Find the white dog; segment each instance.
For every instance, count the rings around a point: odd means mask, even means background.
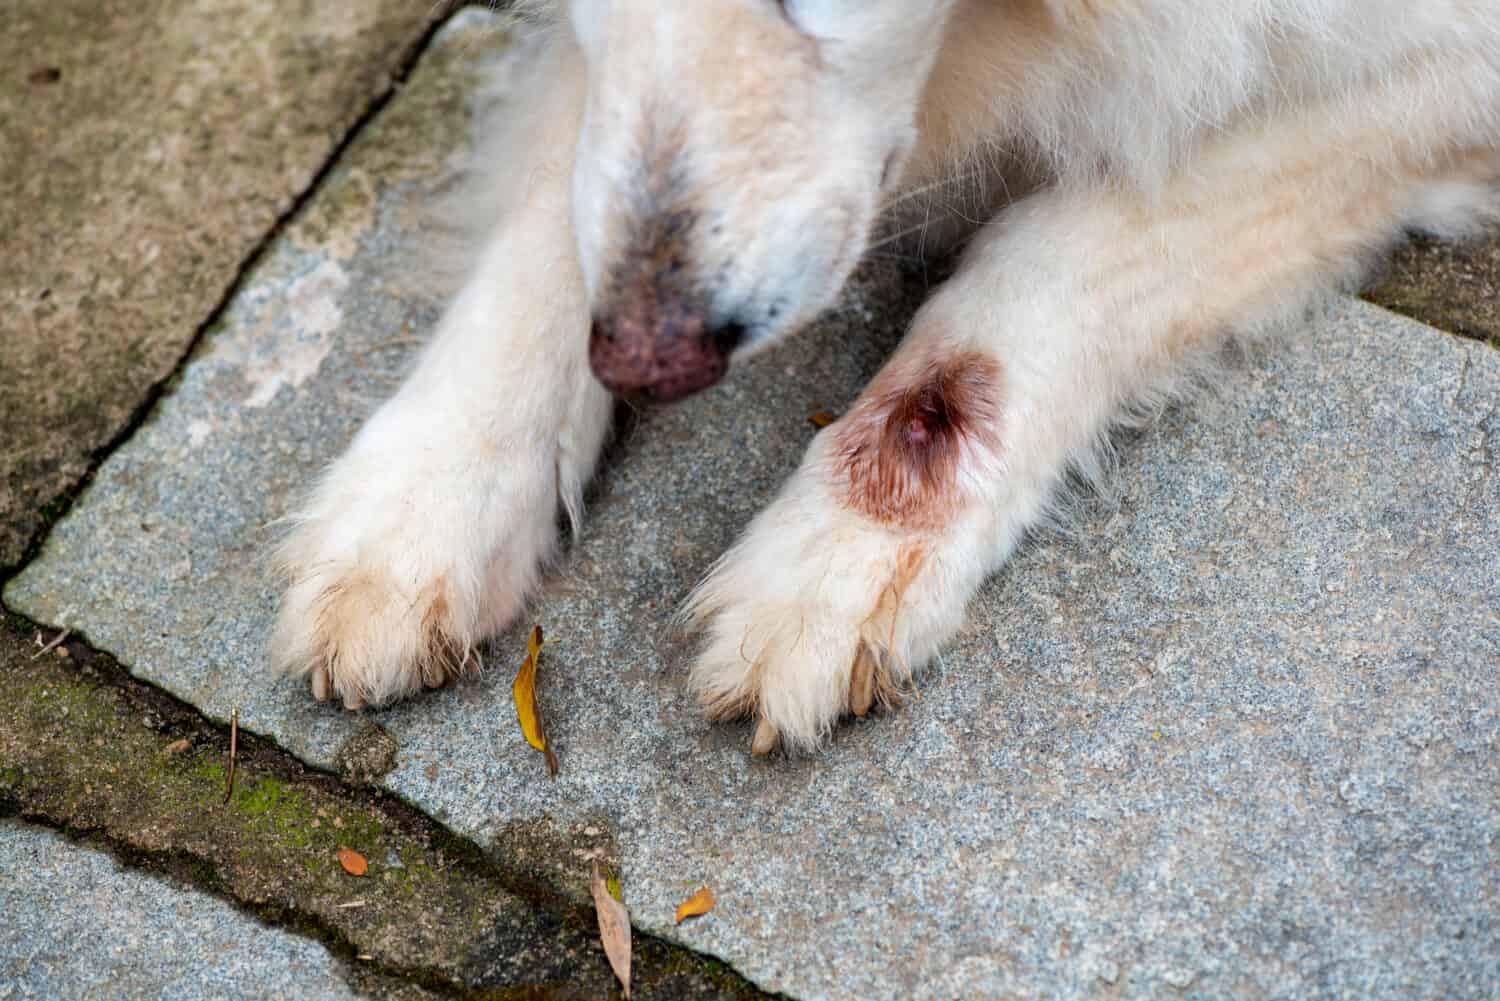
[[[735,360],[798,330],[832,303],[880,225],[913,232],[925,250],[967,243],[957,272],[920,311],[901,347],[848,414],[818,435],[799,470],[693,595],[686,612],[705,637],[690,677],[711,717],[756,716],[753,750],[819,745],[840,715],[895,698],[896,679],[926,663],[960,624],[968,599],[1045,510],[1066,469],[1086,466],[1113,421],[1177,391],[1228,336],[1263,330],[1325,289],[1347,283],[1404,228],[1463,230],[1491,208],[1500,167],[1500,3],[1488,0],[563,0],[532,3],[547,35],[498,170],[510,194],[473,272],[411,375],[316,487],[281,554],[289,582],[273,644],[275,662],[353,709],[442,684],[471,663],[476,643],[516,619],[555,543],[558,506],[573,518],[607,432],[612,391],[668,402],[712,385]]]

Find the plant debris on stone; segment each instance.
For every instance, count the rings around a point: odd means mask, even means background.
[[[347,847],[340,847],[338,851],[338,860],[343,870],[353,876],[365,876],[368,871],[368,862],[362,854]]]
[[[513,696],[519,721],[524,737],[531,746],[544,754],[550,776],[556,778],[559,768],[558,759],[548,743],[536,700],[536,678],[540,653],[544,641],[541,625],[535,625],[528,639],[528,654],[518,674],[513,687]]]
[[[190,749],[192,745],[191,739],[185,737],[171,742],[164,746],[158,754],[159,758],[166,759],[182,753]]]
[[[39,648],[36,653],[32,655],[32,660],[36,660],[59,646],[67,639],[70,634],[71,630],[65,627],[49,642],[44,645],[40,643],[40,634],[38,634],[37,641],[37,645]]]
[[[591,893],[595,904],[601,941],[611,967],[622,985],[625,998],[630,999],[631,929],[628,912],[622,901],[611,892],[612,886],[618,889],[618,884],[599,861],[595,859],[592,870]]]
[[[230,738],[225,789],[223,803],[228,804],[232,797],[234,788],[238,745],[238,708],[231,712]]]
[[[688,918],[700,916],[706,914],[713,909],[715,902],[714,896],[708,886],[703,885],[690,897],[677,907],[675,914],[675,924],[679,925]]]

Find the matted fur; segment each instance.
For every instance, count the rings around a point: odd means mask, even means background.
[[[799,471],[708,574],[683,611],[704,639],[689,678],[709,714],[757,716],[753,749],[816,747],[842,714],[887,704],[957,629],[973,590],[1051,510],[1068,470],[1094,474],[1107,432],[1197,384],[1227,338],[1265,335],[1333,288],[1348,286],[1407,227],[1459,233],[1495,216],[1500,157],[1500,5],[1470,0],[699,0],[532,0],[517,6],[540,26],[540,54],[486,158],[497,172],[485,249],[414,373],[317,486],[280,553],[288,582],[272,657],[282,669],[311,677],[314,694],[360,706],[408,694],[466,667],[474,644],[515,617],[553,547],[558,506],[574,516],[606,431],[610,400],[589,373],[589,324],[605,297],[625,297],[634,338],[652,335],[654,292],[669,283],[691,329],[730,322],[747,333],[738,358],[793,332],[830,304],[875,233],[893,233],[918,253],[967,243],[958,271],[920,312],[906,341],[850,415],[818,435]],[[664,204],[696,221],[666,256],[640,245]]]

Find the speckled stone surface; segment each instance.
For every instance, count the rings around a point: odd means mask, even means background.
[[[373,718],[399,742],[396,767],[379,782],[461,832],[494,846],[522,843],[533,824],[564,832],[605,823],[620,844],[626,900],[639,926],[725,958],[763,987],[806,998],[1100,996],[1489,998],[1500,979],[1500,568],[1500,354],[1358,302],[1341,301],[1279,352],[1232,369],[1222,392],[1122,442],[1113,497],[1081,504],[1070,536],[1041,535],[981,591],[967,627],[902,710],[841,729],[831,750],[811,760],[751,760],[748,727],[700,722],[683,687],[683,646],[666,629],[673,607],[793,467],[813,433],[807,414],[845,407],[894,342],[922,281],[870,270],[820,329],[745,365],[705,396],[633,417],[597,483],[586,528],[535,613],[548,634],[538,691],[562,770],[555,782],[517,732],[510,685],[525,650],[520,629],[492,644],[485,677],[380,713],[347,716],[266,675],[263,649],[277,597],[263,560],[273,523],[394,382],[438,306],[407,277],[424,244],[417,206],[452,183],[437,119],[463,111],[461,76],[496,58],[453,30],[265,261],[156,415],[116,454],[5,598],[37,621],[72,626],[145,676],[223,719],[237,706],[244,724],[324,767]],[[702,881],[719,900],[711,915],[674,927],[671,911]]]
[[[274,222],[310,184],[344,135],[384,89],[445,4],[400,0],[318,3],[269,0],[7,0],[0,40],[0,443],[0,569],[16,562],[43,519],[42,507],[75,484],[95,452],[121,432],[154,385],[168,375]]]
[[[352,1001],[363,996],[346,985],[340,965],[320,943],[263,925],[220,900],[119,865],[107,855],[74,845],[55,833],[0,820],[0,998],[18,1001],[233,1001]]]

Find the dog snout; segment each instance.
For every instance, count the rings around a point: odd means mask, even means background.
[[[744,327],[736,323],[713,324],[706,309],[692,298],[651,283],[644,283],[620,293],[609,307],[597,311],[592,324],[589,356],[592,369],[599,381],[618,396],[672,403],[714,385],[727,373],[730,355],[743,337]]]

